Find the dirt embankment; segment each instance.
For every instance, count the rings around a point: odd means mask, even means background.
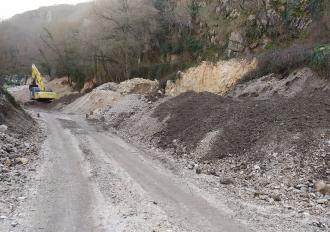
[[[24,200],[21,194],[24,184],[30,176],[29,172],[33,172],[33,160],[37,159],[38,140],[39,136],[38,129],[34,120],[15,103],[14,99],[7,93],[0,88],[0,217],[1,215],[0,221],[5,219],[12,220],[9,218],[12,211],[18,203],[20,201]]]

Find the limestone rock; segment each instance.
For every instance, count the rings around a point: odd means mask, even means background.
[[[240,32],[232,32],[229,38],[228,49],[228,56],[230,57],[235,53],[239,53],[244,51],[245,47],[245,40],[242,33]]]

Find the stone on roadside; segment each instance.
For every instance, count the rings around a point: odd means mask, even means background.
[[[4,164],[6,167],[10,167],[12,163],[10,159],[7,157],[4,163]]]
[[[272,195],[272,199],[275,201],[281,201],[281,196],[279,195]]]
[[[0,125],[0,131],[1,133],[5,133],[8,129],[8,126],[4,125]]]
[[[230,178],[226,177],[222,177],[221,179],[220,177],[220,183],[224,185],[229,185],[234,184],[234,181]]]
[[[319,204],[325,204],[329,201],[328,200],[327,198],[320,198],[322,199],[318,199],[317,202]]]
[[[329,194],[330,192],[330,184],[328,184],[323,181],[317,181],[315,184],[315,189],[316,191],[325,195],[325,194]]]
[[[15,221],[13,221],[11,224],[12,227],[15,227],[19,224]]]
[[[29,160],[27,158],[21,157],[19,158],[17,158],[15,159],[16,163],[26,165],[27,164]]]
[[[187,168],[190,170],[194,169],[194,164],[190,163],[191,164],[188,164]]]

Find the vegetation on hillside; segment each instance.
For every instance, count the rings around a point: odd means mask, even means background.
[[[328,56],[321,48],[328,48],[330,37],[329,2],[325,0],[254,0],[212,1],[183,0],[179,1],[169,0],[97,0],[92,3],[80,4],[76,6],[62,5],[44,8],[16,16],[0,24],[0,74],[11,73],[30,73],[30,63],[37,63],[44,73],[54,77],[68,75],[78,88],[82,86],[85,80],[95,78],[98,83],[109,81],[117,82],[138,76],[144,78],[165,80],[175,78],[178,70],[184,69],[202,60],[214,61],[237,56],[256,55],[261,62],[253,77],[272,72],[283,72],[301,65],[310,65],[320,70],[329,68]]]

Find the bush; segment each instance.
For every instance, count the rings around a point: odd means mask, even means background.
[[[285,49],[275,48],[271,49],[261,54],[257,58],[258,64],[256,68],[253,72],[249,73],[240,80],[243,82],[258,78],[266,75],[270,73],[276,73],[285,75],[294,69],[304,66],[308,66],[310,63],[310,59],[312,52],[315,46],[311,44],[296,44]]]
[[[187,36],[185,36],[185,50],[193,53],[196,53],[202,50],[203,46],[202,42],[193,36],[189,35]]]
[[[322,75],[329,76],[330,74],[330,44],[326,44],[322,45],[319,45],[314,48],[312,52],[310,60],[312,67]]]

